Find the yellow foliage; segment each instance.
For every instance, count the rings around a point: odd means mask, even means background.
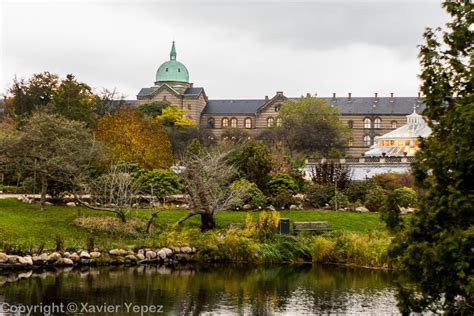
[[[153,169],[158,168],[168,168],[172,163],[171,145],[166,132],[162,125],[159,121],[149,119],[136,112],[131,108],[124,108],[114,115],[106,114],[100,121],[95,135],[97,140],[107,145],[110,151],[110,156],[117,161],[124,161],[132,163],[137,163],[140,167]]]
[[[176,105],[170,105],[162,110],[162,114],[157,116],[155,120],[159,122],[165,126],[170,126],[187,127],[195,125],[192,119],[186,117],[187,111],[183,109],[179,109]]]

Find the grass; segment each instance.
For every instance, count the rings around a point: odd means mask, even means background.
[[[25,204],[13,199],[0,199],[0,249],[4,245],[13,245],[25,249],[36,249],[44,243],[45,249],[54,249],[56,245],[55,239],[60,236],[66,247],[71,249],[84,247],[92,237],[96,246],[107,249],[118,247],[139,246],[155,246],[163,243],[164,234],[145,237],[134,238],[94,232],[92,233],[83,228],[79,227],[72,222],[80,216],[114,216],[107,213],[81,208],[62,206],[50,206],[44,211],[39,211],[38,205]],[[281,211],[281,218],[288,218],[292,221],[328,221],[335,231],[344,231],[356,233],[365,233],[369,231],[385,231],[384,225],[377,214],[323,211]],[[155,223],[161,230],[170,231],[170,227],[182,216],[188,212],[185,210],[164,210],[155,218]],[[247,212],[219,212],[216,216],[216,221],[219,228],[225,228],[230,223],[244,222]],[[132,210],[128,216],[146,219],[150,214],[150,210]],[[184,226],[188,228],[198,228],[201,219],[197,216],[186,221]],[[250,212],[254,222],[258,220],[258,212]]]

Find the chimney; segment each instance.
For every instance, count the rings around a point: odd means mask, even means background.
[[[306,95],[307,98],[310,98],[311,96],[310,92],[309,94],[308,92]]]
[[[193,83],[191,83],[189,84],[191,88],[193,87]]]
[[[376,91],[374,94],[374,103],[377,103],[378,101],[378,94]]]
[[[421,98],[421,92],[418,92],[418,98]]]
[[[394,103],[392,102],[394,102],[394,94],[392,91],[390,94],[390,102]]]
[[[351,102],[351,92],[349,92],[348,95],[348,101]]]
[[[283,91],[276,91],[276,95],[281,96],[283,96]]]
[[[318,95],[318,93],[316,91],[314,95],[316,98]]]
[[[332,99],[335,100],[336,98],[336,94],[334,91]]]
[[[265,97],[265,100],[266,102],[269,101],[269,98],[267,94]]]

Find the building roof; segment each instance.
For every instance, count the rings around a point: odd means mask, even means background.
[[[174,40],[173,42],[170,54],[170,60],[163,63],[158,69],[156,73],[156,82],[189,82],[189,73],[185,65],[180,62],[176,60],[176,50]]]
[[[265,103],[265,99],[240,99],[236,100],[209,100],[206,106],[203,111],[203,114],[247,114],[254,115],[259,107]]]
[[[421,103],[419,98],[415,97],[398,97],[394,98],[386,97],[381,97],[376,99],[372,97],[353,97],[350,99],[346,97],[342,98],[324,98],[318,98],[325,100],[329,105],[337,107],[342,115],[405,115],[412,112],[414,104],[416,105],[419,112],[423,111],[425,106]],[[255,114],[258,108],[262,106],[266,101],[263,99],[239,99],[235,100],[209,100],[202,114]],[[292,101],[296,101],[301,98],[288,98]]]
[[[137,97],[142,97],[151,95],[154,90],[153,88],[141,88],[141,89],[137,95]]]
[[[183,94],[186,95],[198,95],[205,90],[201,87],[190,87],[192,88],[187,88]]]

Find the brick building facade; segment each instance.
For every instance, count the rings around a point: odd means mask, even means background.
[[[214,100],[208,98],[203,87],[195,87],[189,81],[189,74],[187,68],[181,63],[176,60],[176,50],[173,42],[169,60],[161,65],[157,71],[155,85],[149,88],[142,88],[137,96],[137,105],[158,101],[165,101],[187,110],[187,114],[201,129],[209,129],[219,140],[226,129],[244,129],[253,137],[270,126],[279,125],[278,110],[284,102],[301,99],[284,96],[283,91],[277,91],[273,97],[266,96],[261,99],[236,99]],[[349,126],[352,132],[348,144],[347,156],[358,156],[367,151],[374,141],[375,137],[385,134],[405,124],[405,116],[413,112],[414,105],[420,113],[425,108],[420,97],[396,97],[392,94],[388,97],[379,97],[376,92],[373,97],[353,97],[350,93],[342,98],[334,93],[332,97],[323,97],[327,104],[339,108],[341,122]]]

